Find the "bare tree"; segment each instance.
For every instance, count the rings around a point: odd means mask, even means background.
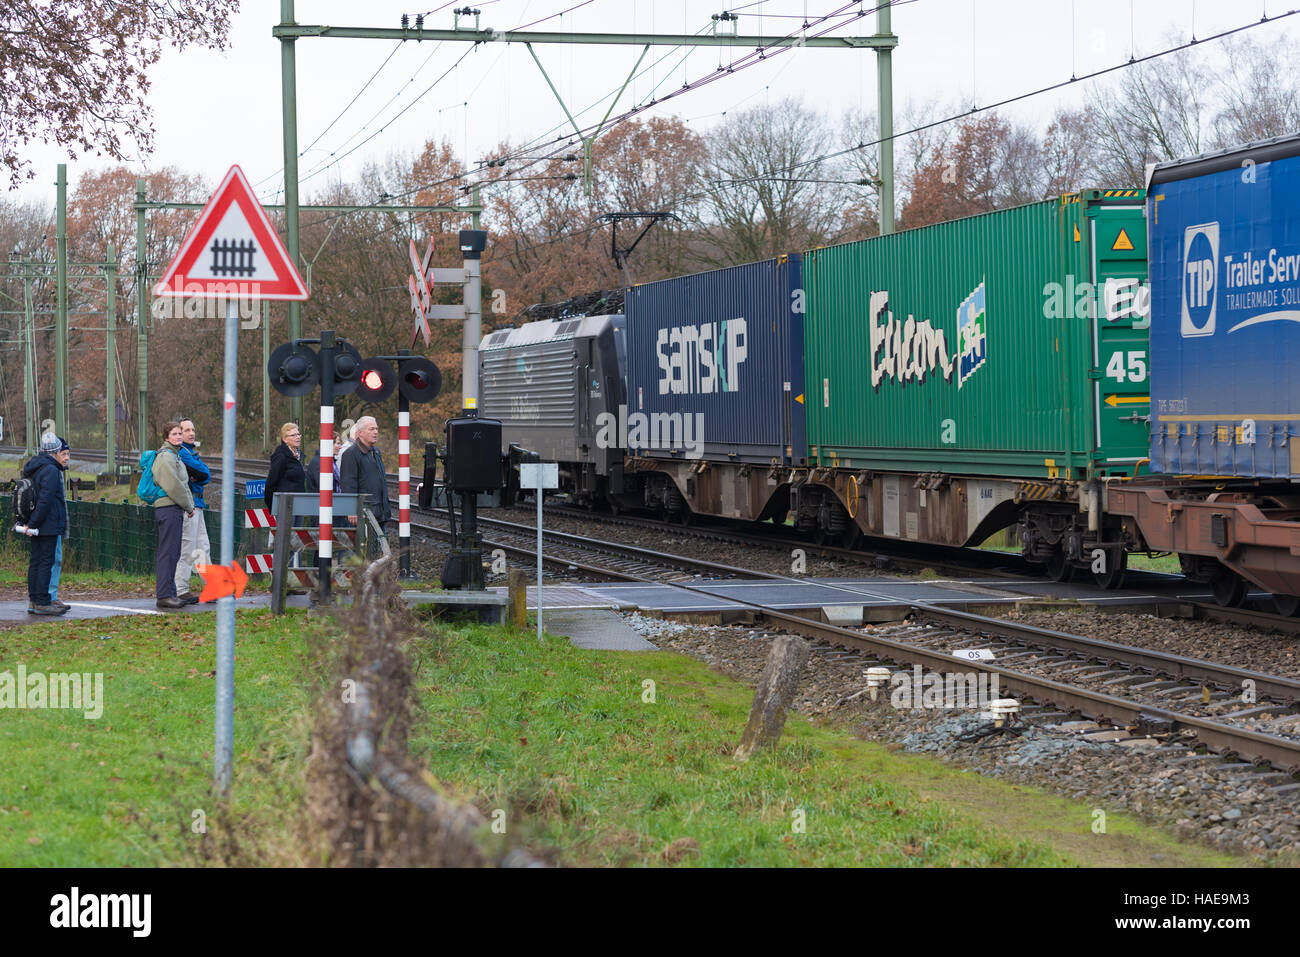
[[[1098,173],[1108,187],[1139,187],[1144,184],[1146,164],[1201,153],[1207,141],[1206,127],[1211,108],[1211,76],[1199,51],[1182,51],[1123,70],[1118,84],[1097,91],[1089,104],[1095,120],[1094,137]]]
[[[962,120],[958,125],[955,141],[946,151],[934,154],[928,163],[916,170],[911,179],[908,199],[903,208],[903,222],[909,228],[1022,204],[1041,198],[1044,189],[1041,146],[1031,130],[1012,124],[991,112]]]
[[[837,180],[835,167],[824,157],[835,150],[834,136],[825,118],[792,99],[735,114],[707,137],[709,157],[703,177],[705,197],[698,222],[713,241],[697,251],[704,261],[719,266],[758,260],[824,243],[835,234],[845,195]]]
[[[9,168],[10,189],[35,173],[19,151],[33,140],[87,152],[100,151],[120,160],[125,157],[124,134],[146,151],[152,148],[153,131],[147,101],[150,70],[167,44],[180,50],[195,44],[217,49],[226,48],[231,16],[239,9],[237,0],[14,0],[0,8],[0,163]]]
[[[1225,40],[1221,48],[1225,64],[1218,74],[1216,90],[1222,104],[1213,121],[1213,146],[1217,149],[1300,131],[1300,92],[1293,67],[1298,53],[1295,42],[1281,34],[1271,42],[1256,42],[1243,38]]]
[[[1094,116],[1087,107],[1077,110],[1061,109],[1056,112],[1044,135],[1040,150],[1042,169],[1043,196],[1050,197],[1094,187],[1113,185],[1101,181],[1095,165],[1095,146],[1093,142]]]

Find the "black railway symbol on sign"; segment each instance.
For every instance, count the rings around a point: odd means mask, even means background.
[[[251,276],[255,271],[253,256],[257,249],[256,243],[252,240],[241,241],[225,240],[214,241],[210,249],[213,255],[211,270],[214,276]]]

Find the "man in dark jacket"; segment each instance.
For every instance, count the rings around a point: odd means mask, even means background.
[[[67,468],[57,460],[61,441],[53,432],[41,436],[41,452],[24,466],[23,476],[32,480],[36,491],[36,502],[25,529],[31,546],[28,575],[29,613],[52,616],[65,614],[68,609],[65,605],[54,604],[50,592],[50,578],[57,545],[61,536],[67,533],[68,516],[65,499],[63,471]]]
[[[67,609],[72,607],[59,599],[58,595],[63,557],[63,543],[70,528],[70,516],[66,532],[60,535],[56,544],[49,585],[50,604]],[[54,455],[56,463],[66,471],[70,462],[70,445],[63,437],[59,436],[60,448]]]
[[[361,496],[362,503],[367,503],[381,526],[390,519],[390,507],[384,466],[377,446],[379,431],[376,420],[370,416],[364,416],[357,421],[355,443],[342,453],[339,469],[341,493],[355,493]],[[349,516],[354,522],[357,516]]]
[[[210,543],[206,526],[205,513],[204,488],[211,478],[210,468],[198,456],[195,425],[191,419],[181,419],[182,443],[178,455],[187,472],[190,488],[196,510],[183,521],[181,550],[176,569],[175,578],[178,599],[189,604],[198,603],[198,596],[190,592],[190,580],[198,553],[200,563],[210,563]]]

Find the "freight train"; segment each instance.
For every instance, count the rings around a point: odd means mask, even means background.
[[[561,463],[563,489],[579,504],[652,510],[673,522],[700,515],[785,523],[822,542],[852,544],[862,535],[954,546],[977,545],[1002,528],[1017,527],[1024,555],[1057,580],[1090,573],[1103,588],[1122,584],[1129,552],[1176,552],[1188,578],[1210,584],[1221,603],[1241,604],[1251,583],[1273,593],[1282,612],[1300,612],[1300,456],[1293,445],[1300,427],[1300,204],[1300,136],[1157,166],[1146,189],[1091,190],[970,218],[629,288],[620,314],[568,316],[495,331],[481,342],[481,414],[502,420],[504,438]]]

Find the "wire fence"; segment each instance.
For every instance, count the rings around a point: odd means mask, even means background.
[[[65,571],[112,571],[150,576],[155,573],[158,541],[154,507],[142,504],[77,501],[68,501],[69,531],[63,546],[63,567]],[[211,508],[203,511],[214,560],[219,561],[221,513]],[[242,559],[244,540],[243,518],[244,498],[238,493],[235,498],[236,515],[234,545],[236,558]],[[5,495],[0,500],[0,526],[8,532],[14,524],[11,496]]]

